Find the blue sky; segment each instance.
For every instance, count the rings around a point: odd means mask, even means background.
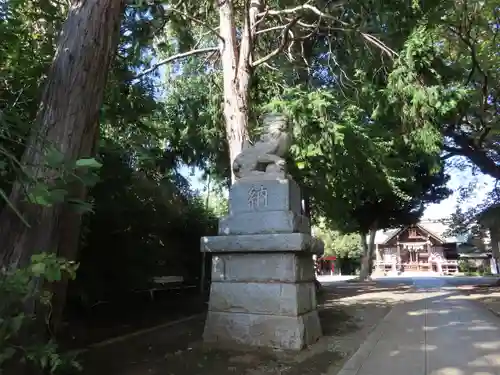
[[[487,193],[494,187],[495,180],[487,175],[477,174],[474,176],[471,169],[463,171],[456,169],[447,170],[451,177],[451,178],[447,186],[455,192],[447,199],[438,204],[430,205],[424,214],[424,218],[433,219],[440,219],[449,217],[455,210],[458,199],[458,194],[457,190],[461,187],[465,187],[476,178],[478,182],[475,194],[466,201],[461,204],[462,209],[475,206],[483,202]]]

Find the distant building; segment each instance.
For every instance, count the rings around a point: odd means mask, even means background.
[[[434,272],[440,274],[450,274],[458,272],[458,244],[459,240],[455,237],[448,237],[444,235],[448,228],[446,225],[439,221],[433,220],[426,220],[414,225],[410,225],[395,229],[377,231],[375,239],[375,248],[374,271],[377,273],[426,272]]]

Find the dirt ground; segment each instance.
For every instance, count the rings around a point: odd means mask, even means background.
[[[135,331],[149,328],[195,314],[200,313],[206,310],[206,296],[200,296],[197,290],[182,291],[173,290],[157,292],[152,300],[147,292],[134,294],[110,303],[101,303],[87,310],[82,309],[70,312],[66,318],[63,334],[58,338],[58,342],[66,349],[74,349],[83,347],[115,337],[131,333]]]
[[[464,286],[458,288],[467,299],[475,301],[482,304],[493,313],[500,316],[500,286],[496,285],[482,285],[478,286]]]
[[[388,289],[368,284],[345,284],[341,286],[325,288],[321,297],[320,314],[324,336],[319,342],[299,353],[289,353],[281,351],[233,350],[223,350],[205,346],[201,342],[204,320],[203,314],[178,324],[159,328],[112,343],[92,348],[83,354],[84,375],[208,375],[263,375],[267,374],[306,375],[335,374],[342,366],[343,362],[353,354],[369,334],[387,313],[392,305],[401,301],[401,295],[409,287],[403,286]]]

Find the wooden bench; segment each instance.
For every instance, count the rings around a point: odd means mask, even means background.
[[[185,285],[184,282],[185,281],[183,276],[160,276],[156,277],[152,277],[150,281],[153,286],[145,290],[139,290],[136,292],[148,292],[150,296],[151,300],[154,300],[154,293],[158,291],[174,290],[179,289],[185,289],[196,288],[196,285]]]

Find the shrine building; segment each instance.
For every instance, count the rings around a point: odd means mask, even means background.
[[[375,238],[374,273],[431,272],[441,274],[453,274],[458,272],[458,242],[456,237],[446,237],[447,226],[439,221],[424,220],[417,224],[405,226],[397,229],[378,231]]]

